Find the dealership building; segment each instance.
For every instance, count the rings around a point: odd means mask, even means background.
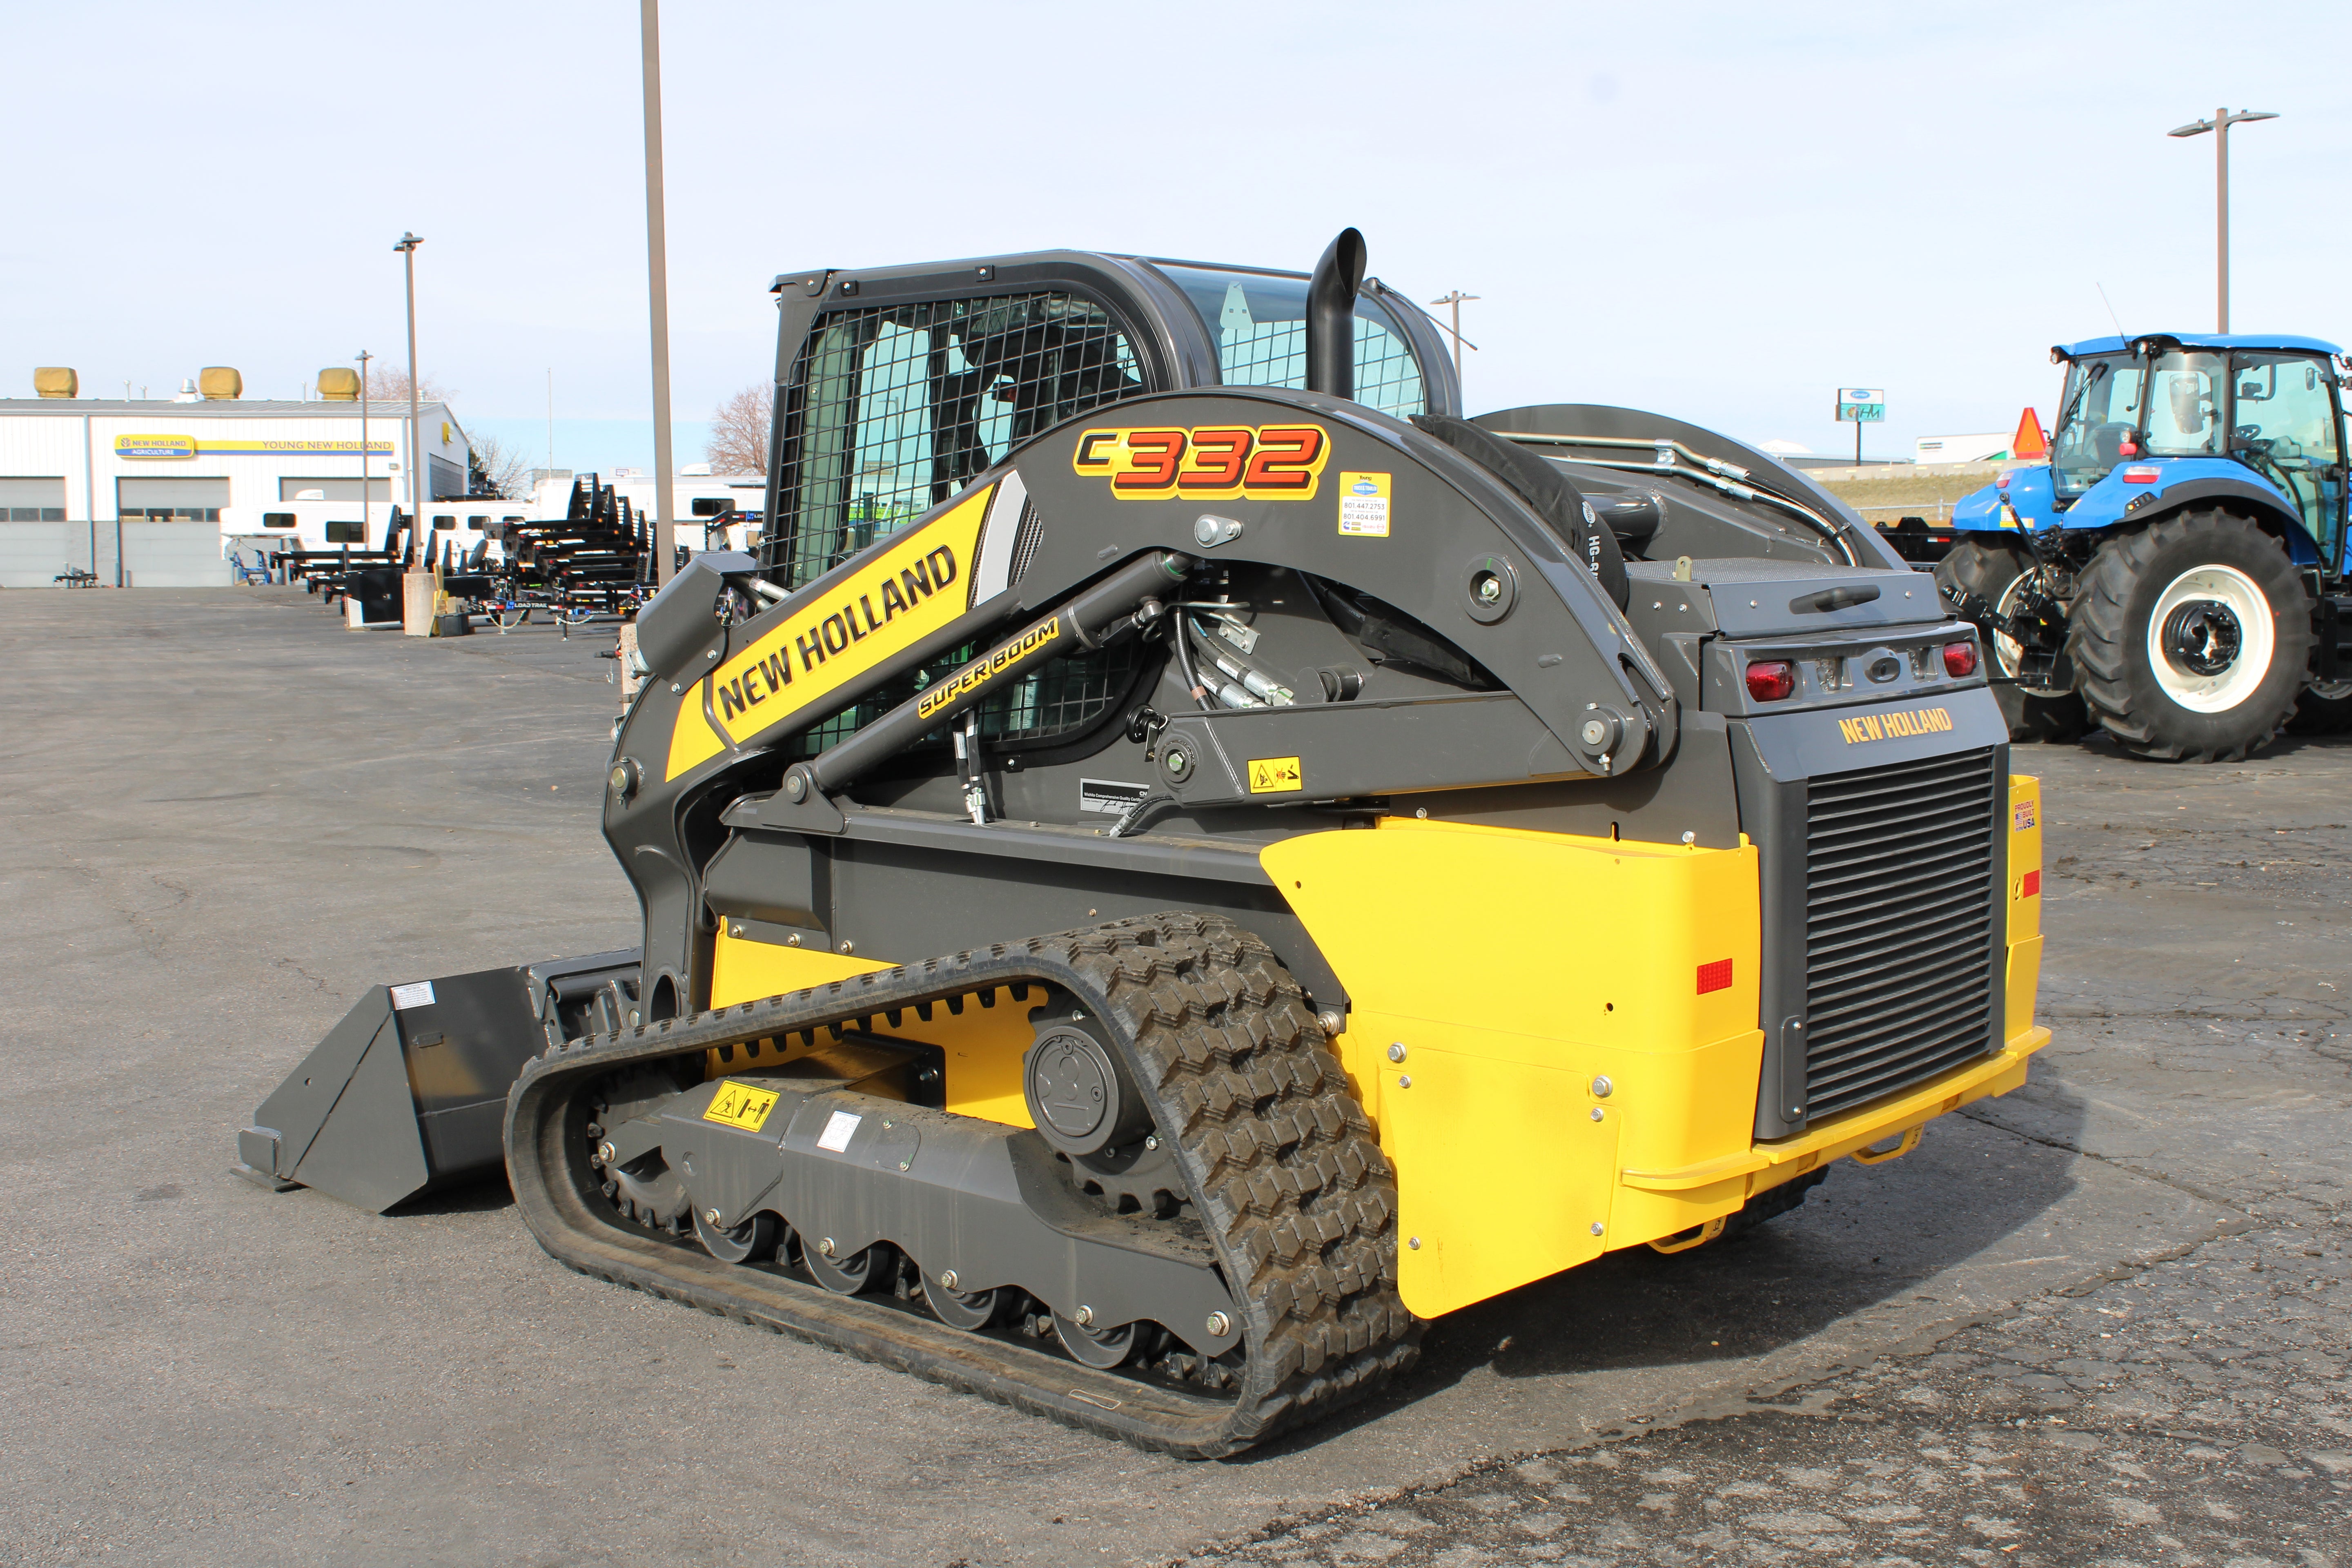
[[[100,584],[142,587],[224,585],[231,582],[230,550],[250,563],[271,546],[381,545],[395,503],[408,510],[411,472],[406,402],[359,402],[352,373],[321,372],[320,401],[245,400],[236,372],[214,368],[174,400],[82,399],[70,371],[38,371],[34,399],[0,399],[0,587],[47,586],[68,570],[91,571]],[[419,409],[422,510],[467,549],[475,535],[466,528],[469,441],[446,404],[427,401]],[[470,509],[507,516],[526,508],[489,501]],[[454,501],[445,526],[430,503]]]

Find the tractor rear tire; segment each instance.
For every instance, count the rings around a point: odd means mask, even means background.
[[[2235,762],[2273,738],[2294,714],[2313,646],[2312,601],[2281,543],[2242,515],[2192,510],[2102,543],[2080,581],[2067,639],[2081,692],[2092,715],[2130,752],[2162,761]]]
[[[2079,740],[2091,722],[2081,697],[2075,692],[2021,687],[2014,682],[2021,651],[2015,640],[1980,627],[1994,681],[1991,688],[2013,742],[2072,742]],[[1938,589],[1976,595],[1999,613],[2009,614],[2008,597],[2032,564],[2026,551],[2010,544],[1965,539],[1956,543],[1935,570]]]

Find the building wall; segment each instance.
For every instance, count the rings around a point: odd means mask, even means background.
[[[110,584],[126,573],[133,586],[226,585],[231,577],[224,554],[231,541],[286,537],[288,531],[266,528],[262,514],[297,510],[304,520],[293,532],[306,547],[328,549],[323,525],[331,517],[362,521],[371,544],[381,544],[394,503],[406,510],[409,474],[404,404],[371,403],[367,423],[368,472],[391,482],[389,500],[360,503],[296,505],[281,500],[281,479],[358,479],[361,472],[358,405],[329,403],[274,404],[0,400],[0,478],[59,477],[66,481],[68,523],[0,521],[0,587],[45,586],[68,564],[89,567]],[[228,492],[216,519],[122,519],[121,480],[225,479]],[[465,474],[471,447],[446,405],[426,404],[420,410],[423,451],[444,479]],[[62,546],[70,557],[42,564]]]

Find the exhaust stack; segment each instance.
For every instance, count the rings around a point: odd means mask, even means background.
[[[1316,266],[1309,284],[1306,321],[1307,389],[1353,399],[1354,305],[1364,275],[1367,255],[1365,243],[1360,232],[1351,227],[1343,230],[1331,243]]]

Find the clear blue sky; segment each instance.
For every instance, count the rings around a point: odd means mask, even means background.
[[[1891,410],[1871,449],[1906,453],[1915,435],[2009,427],[2027,402],[2051,411],[2050,342],[2110,331],[2100,283],[2129,330],[2212,324],[2211,143],[2163,133],[2226,102],[2284,115],[2233,134],[2234,325],[2345,339],[2352,7],[2333,4],[1643,5],[1318,4],[791,5],[670,0],[664,16],[674,375],[682,423],[772,372],[773,274],[1063,245],[1306,267],[1340,226],[1363,228],[1376,274],[1425,300],[1455,287],[1485,297],[1466,312],[1473,410],[1539,401],[1622,402],[1834,453],[1850,437],[1829,417],[1835,385],[1884,385]],[[251,395],[286,395],[361,349],[401,354],[400,232],[420,233],[421,362],[467,421],[542,454],[551,367],[562,466],[644,465],[650,458],[636,5],[219,4],[12,6],[7,221],[0,226],[0,392],[26,396],[34,364],[74,364],[88,393],[119,395],[125,378],[163,393],[205,363],[237,364]],[[684,425],[679,459],[699,457],[699,426]]]

